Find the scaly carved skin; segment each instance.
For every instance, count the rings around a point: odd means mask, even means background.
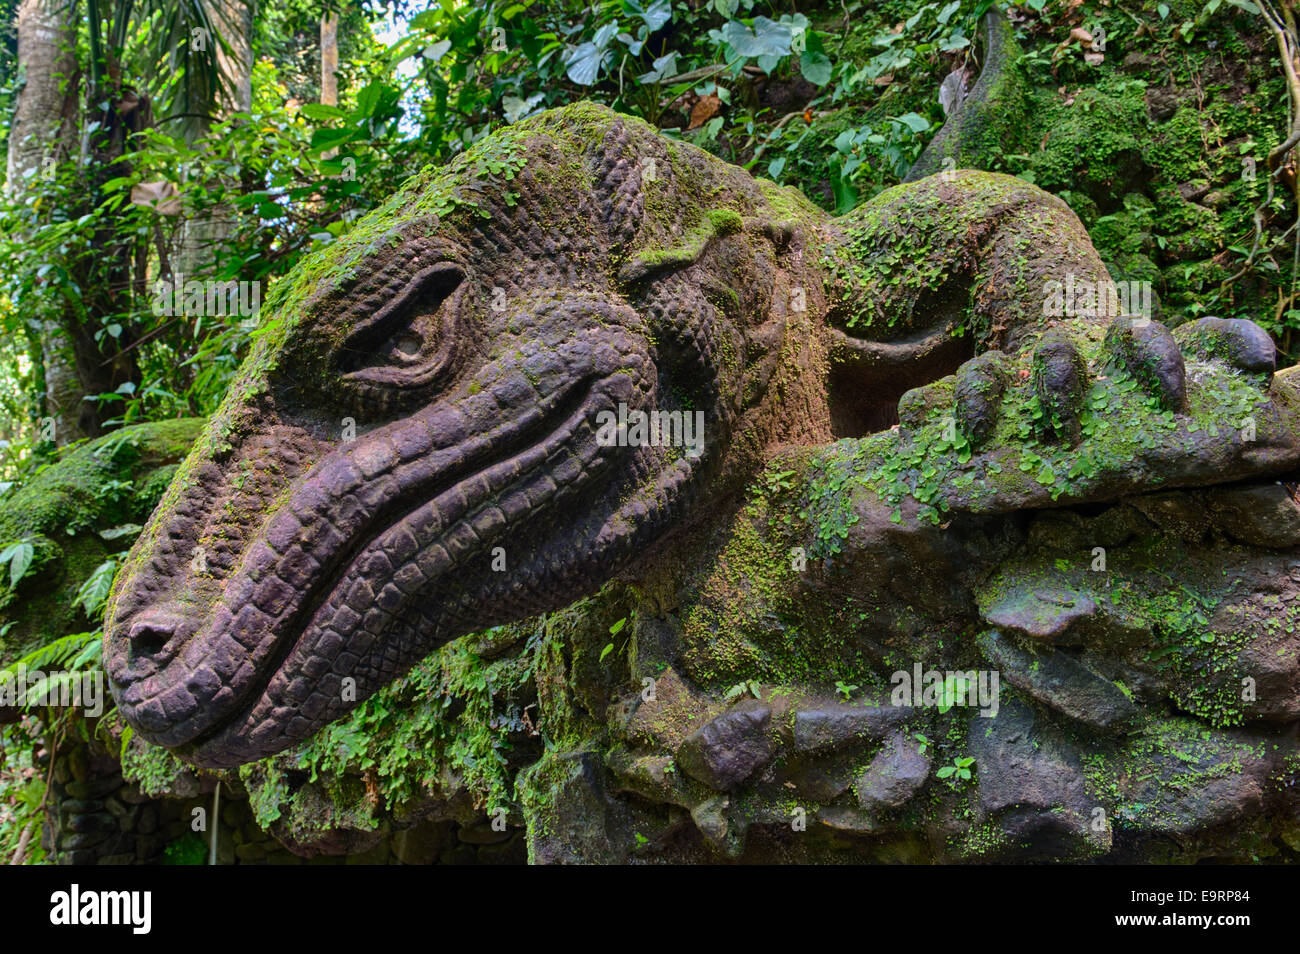
[[[956,425],[977,446],[993,433],[998,402],[988,396],[1027,377],[1049,411],[1046,438],[1072,441],[1087,362],[1079,353],[1104,347],[1176,408],[1186,395],[1179,347],[1161,325],[1089,318],[1043,319],[1043,282],[1069,274],[1096,282],[1106,274],[1077,218],[1058,200],[1017,180],[977,172],[935,177],[888,192],[846,218],[832,221],[800,197],[592,104],[546,113],[494,135],[445,170],[425,171],[343,240],[281,282],[254,353],[138,542],[113,592],[105,640],[106,668],[123,717],[144,737],[204,766],[230,766],[268,755],[308,737],[456,635],[565,606],[706,518],[782,445],[819,443],[889,425],[902,393],[957,372]],[[698,457],[679,447],[601,446],[597,414],[621,406],[636,411],[702,411],[705,441]],[[1254,325],[1201,323],[1187,340],[1254,371],[1272,371],[1272,354]]]

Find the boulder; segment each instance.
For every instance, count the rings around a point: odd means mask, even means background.
[[[769,732],[772,712],[771,707],[761,702],[747,701],[735,706],[712,719],[690,734],[678,749],[676,757],[678,765],[689,775],[718,791],[725,791],[733,788],[750,777],[771,759],[775,751],[775,744]]]
[[[854,787],[859,804],[865,811],[880,811],[898,808],[908,802],[924,785],[931,774],[932,761],[928,754],[922,754],[918,743],[903,733],[897,731],[888,737],[881,749],[855,783]]]

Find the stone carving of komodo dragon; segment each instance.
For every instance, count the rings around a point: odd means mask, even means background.
[[[1025,641],[1075,646],[1061,633],[1100,633],[1089,646],[1132,648],[1156,630],[1068,582],[1052,563],[1008,569],[1027,547],[1025,511],[1284,473],[1300,461],[1295,387],[1273,372],[1273,345],[1252,323],[1203,319],[1175,329],[1104,308],[1044,318],[1049,282],[1095,285],[1107,276],[1079,220],[1061,201],[1015,178],[961,170],[897,187],[842,218],[829,218],[802,197],[594,104],[575,104],[505,128],[444,168],[425,170],[345,237],[276,286],[256,348],[133,550],[112,596],[104,657],[121,713],[140,735],[202,766],[234,766],[284,749],[341,716],[454,636],[563,607],[617,576],[645,585],[636,638],[668,624],[656,673],[693,699],[693,719],[678,736],[630,732],[620,777],[643,796],[690,807],[704,835],[734,851],[741,825],[702,795],[753,783],[784,745],[839,746],[843,732],[909,763],[911,735],[848,728],[860,717],[813,704],[834,694],[818,680],[850,657],[862,684],[916,660],[962,659],[1005,671],[1024,701],[1069,724],[1128,723],[1133,706],[1103,678],[1092,695],[1064,692],[1082,664],[1070,652],[1044,658],[1061,670],[1041,679]],[[796,652],[819,727],[741,705],[743,732],[723,697],[731,683],[781,676],[758,630],[803,636],[778,622],[793,607],[810,623],[828,593],[838,606],[823,614],[858,648],[818,673],[815,638]],[[598,412],[702,412],[702,448],[599,440]],[[1082,810],[1074,783],[1046,781],[1002,750],[979,767],[982,785],[1001,784],[985,812],[1023,804],[1017,780],[1034,777],[1073,826]],[[785,608],[766,616],[753,608],[774,597],[764,586],[717,587],[734,568],[735,533],[771,540]],[[654,746],[679,746],[694,727],[686,779],[632,782]],[[807,490],[780,520],[754,518],[744,487],[788,486],[791,473]],[[1295,655],[1275,670],[1272,723],[1295,726]],[[1114,519],[1094,534],[1101,548],[1131,539]],[[892,791],[863,824],[906,799]],[[806,571],[783,570],[789,553],[808,556]],[[1268,578],[1266,552],[1249,579]]]

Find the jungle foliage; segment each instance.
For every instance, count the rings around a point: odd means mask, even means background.
[[[339,4],[339,102],[320,103],[320,21],[329,4],[313,0],[262,0],[252,20],[251,107],[216,111],[223,29],[197,0],[74,0],[67,7],[80,81],[74,149],[57,152],[20,188],[10,182],[0,221],[0,501],[77,449],[46,429],[48,322],[72,322],[122,374],[114,389],[86,392],[103,428],[212,413],[257,330],[255,315],[169,314],[158,283],[180,280],[176,249],[188,223],[217,219],[222,224],[191,280],[260,283],[262,295],[309,251],[336,240],[416,170],[455,157],[499,126],[584,97],[601,101],[761,175],[800,188],[827,210],[843,213],[901,180],[945,118],[939,85],[957,69],[980,67],[980,22],[991,0],[785,2],[781,0],[496,0]],[[1168,325],[1205,314],[1252,318],[1272,332],[1289,361],[1300,348],[1295,152],[1294,7],[1258,5],[1252,0],[1182,0],[1019,0],[1009,11],[1025,55],[1018,64],[1029,107],[986,163],[1058,193],[1080,215],[1116,278],[1152,282]],[[29,829],[44,808],[38,754],[85,724],[34,708],[23,722],[0,729],[0,857],[40,858]],[[99,620],[116,561],[93,566],[76,590],[87,625],[78,633],[52,632],[27,664],[72,669],[96,665]],[[29,539],[0,540],[0,572],[16,587],[37,556]],[[0,103],[8,116],[21,83],[11,35],[0,49]],[[198,49],[202,29],[216,42]]]

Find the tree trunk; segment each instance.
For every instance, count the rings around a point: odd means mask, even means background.
[[[337,15],[327,11],[322,17],[320,35],[321,57],[321,104],[329,106],[338,106],[337,72],[338,68],[338,51],[337,38],[338,20]],[[322,153],[322,158],[327,160],[335,158],[338,152],[337,148],[331,148]]]
[[[16,15],[18,69],[25,79],[18,91],[9,137],[6,189],[16,199],[33,190],[40,176],[52,174],[56,165],[69,160],[76,152],[79,74],[69,23],[56,0],[22,0]],[[72,316],[55,312],[67,308],[56,300],[33,309],[39,316],[43,395],[41,401],[43,415],[53,420],[53,438],[61,445],[86,436],[78,421],[86,391],[78,379],[71,357],[71,342],[63,330]]]
[[[338,102],[337,74],[338,66],[338,46],[337,41],[338,19],[336,14],[328,12],[323,15],[321,22],[321,103],[325,105],[336,106]]]
[[[251,73],[252,61],[251,43],[255,0],[206,0],[214,24],[228,44],[228,51],[219,44],[215,50],[222,79],[217,88],[214,113],[221,118],[251,111],[252,99]],[[187,281],[210,271],[216,263],[217,252],[235,231],[236,224],[233,211],[229,207],[219,206],[189,217],[178,225],[173,234],[174,247],[167,270],[160,261],[161,277],[171,281]],[[205,319],[198,327],[192,320],[186,324],[192,336],[192,346],[197,351],[216,326]],[[208,134],[211,125],[207,118],[200,120],[193,133],[196,138]],[[182,380],[188,383],[193,380],[195,370],[192,366],[181,370]]]
[[[251,70],[252,60],[251,41],[253,21],[253,0],[210,0],[216,14],[218,23],[224,23],[227,31],[226,39],[230,47],[229,53],[218,47],[218,61],[221,72],[228,80],[229,85],[218,98],[221,105],[219,112],[225,114],[248,111],[251,107]]]
[[[106,222],[91,235],[89,249],[68,268],[83,295],[84,316],[70,315],[63,328],[71,339],[77,376],[88,395],[115,393],[124,383],[140,381],[135,349],[135,330],[130,322],[135,286],[135,240]],[[85,199],[72,214],[88,213],[103,197],[103,185],[111,179],[131,174],[127,155],[130,138],[152,124],[149,99],[124,86],[115,70],[102,87],[88,90],[92,108],[87,118],[99,124],[90,137],[91,167]],[[78,415],[82,431],[91,437],[103,434],[105,421],[120,411],[112,405],[85,401]],[[96,334],[117,320],[123,327],[116,340],[106,334],[97,339]]]
[[[241,0],[208,0],[207,4],[215,25],[231,49],[226,50],[218,44],[217,53],[218,64],[224,80],[218,89],[216,114],[224,117],[251,110],[251,65],[252,5]],[[196,276],[212,266],[216,248],[233,233],[234,225],[231,210],[223,208],[216,208],[185,221],[176,231],[176,248],[171,258],[176,272],[187,277]],[[203,119],[196,128],[196,137],[207,134],[211,125]]]

